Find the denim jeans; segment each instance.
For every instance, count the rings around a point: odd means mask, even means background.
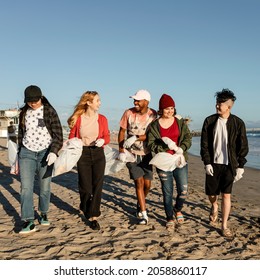
[[[50,188],[51,178],[53,165],[47,166],[46,160],[48,153],[48,149],[45,149],[39,152],[34,152],[24,147],[22,147],[19,153],[19,168],[21,183],[21,219],[24,221],[30,220],[34,220],[34,205],[33,198],[35,179],[35,175],[37,175],[40,189],[39,195],[38,210],[42,213],[46,214],[49,208],[50,198],[51,193]]]
[[[172,171],[163,171],[157,168],[157,172],[161,183],[163,196],[164,207],[167,221],[172,220],[174,216],[174,212],[178,212],[182,210],[185,201],[187,196],[188,186],[188,164],[187,164],[182,168],[177,168]],[[176,199],[175,206],[173,206],[173,195],[174,185],[173,180],[175,180],[176,184],[177,194]]]

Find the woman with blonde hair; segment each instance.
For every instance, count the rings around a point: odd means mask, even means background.
[[[108,127],[108,122],[106,117],[98,113],[101,103],[99,94],[95,91],[86,91],[81,97],[77,105],[76,105],[73,113],[68,120],[68,124],[71,130],[70,129],[69,139],[76,137],[81,139],[83,143],[83,149],[82,154],[77,164],[78,172],[78,183],[80,198],[80,208],[84,213],[85,217],[90,221],[90,227],[94,230],[99,230],[100,226],[97,219],[101,214],[100,210],[102,190],[104,177],[105,167],[106,161],[103,146],[110,142],[110,135]]]

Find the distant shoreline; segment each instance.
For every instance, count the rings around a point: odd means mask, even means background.
[[[248,168],[252,168],[255,169],[259,171],[260,169],[260,158],[259,154],[260,144],[259,139],[260,141],[260,137],[256,136],[248,136],[249,148],[249,152],[246,158],[247,158],[247,163],[244,165]],[[192,140],[192,145],[188,152],[193,155],[196,156],[200,156],[200,137],[193,137]],[[256,152],[253,151],[258,151]]]
[[[251,128],[249,129],[250,128],[246,129],[246,133],[248,134],[252,134],[257,133],[257,134],[259,133],[260,135],[260,128]],[[201,131],[199,130],[192,130],[191,133],[193,137],[197,137],[201,136]]]

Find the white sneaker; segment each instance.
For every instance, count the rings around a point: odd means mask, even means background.
[[[142,218],[141,220],[140,218],[139,225],[147,225],[148,223],[148,218],[146,219],[147,218]]]
[[[138,218],[142,218],[142,213],[140,212],[136,212],[136,217]]]
[[[147,214],[143,214],[142,212],[142,216],[139,221],[138,224],[143,225],[147,225],[148,223],[148,218]]]

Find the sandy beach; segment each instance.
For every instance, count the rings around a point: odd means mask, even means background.
[[[20,187],[19,176],[10,175],[5,138],[0,140],[0,260],[176,260],[260,260],[260,191],[259,187],[260,177],[260,170],[246,168],[244,176],[240,181],[235,184],[232,199],[232,208],[229,223],[235,234],[234,240],[229,241],[220,235],[220,224],[214,225],[209,224],[209,217],[210,206],[207,198],[204,193],[204,167],[199,157],[189,156],[189,195],[183,211],[185,218],[185,223],[176,227],[175,231],[168,231],[165,227],[165,217],[159,180],[155,172],[151,191],[147,199],[149,225],[136,225],[137,219],[134,215],[136,208],[136,197],[133,182],[129,179],[128,170],[125,168],[119,172],[105,177],[101,207],[102,214],[100,218],[101,230],[97,232],[91,230],[84,216],[79,210],[79,196],[77,186],[77,172],[75,168],[70,172],[53,178],[50,210],[48,216],[51,222],[50,226],[40,226],[36,220],[38,231],[24,236],[17,234],[21,226],[20,215]],[[38,195],[35,191],[35,212],[37,216]]]

